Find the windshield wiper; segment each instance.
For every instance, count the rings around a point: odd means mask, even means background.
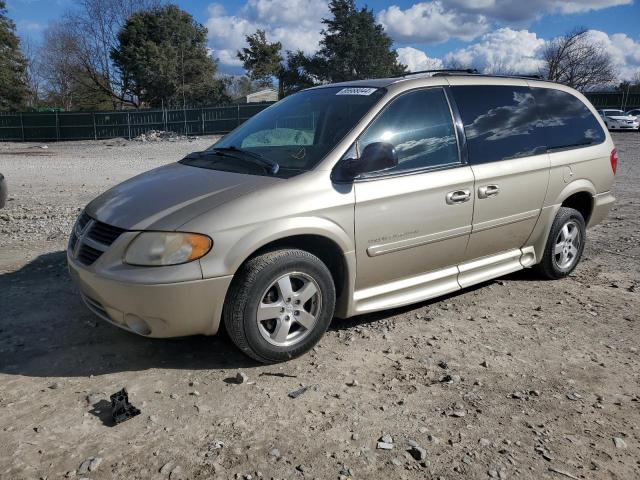
[[[267,158],[257,153],[253,152],[233,146],[228,147],[215,147],[201,153],[210,152],[215,152],[219,154],[228,154],[225,152],[230,152],[245,155],[249,159],[253,159],[254,163],[257,163],[264,167],[270,174],[277,174],[280,168],[279,164],[273,160]],[[236,156],[232,155],[234,158],[240,158]]]

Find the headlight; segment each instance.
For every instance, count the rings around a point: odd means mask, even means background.
[[[191,233],[167,232],[141,232],[130,244],[126,252],[124,261],[128,264],[142,266],[160,266],[175,265],[190,262],[202,258],[211,248],[213,243],[209,236]]]

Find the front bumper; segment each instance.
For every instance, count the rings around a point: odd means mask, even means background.
[[[200,334],[213,335],[218,330],[226,293],[233,275],[200,280],[158,284],[141,284],[107,278],[87,269],[67,254],[68,266],[72,278],[79,288],[83,299],[90,310],[104,320],[128,331],[149,337],[160,338],[184,336]]]
[[[613,130],[638,130],[640,125],[638,122],[635,122],[631,124],[625,123],[616,123],[610,124],[610,129]]]

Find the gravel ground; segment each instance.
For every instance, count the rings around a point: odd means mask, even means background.
[[[569,278],[554,282],[539,281],[524,271],[441,299],[335,323],[318,347],[302,358],[277,366],[259,366],[237,352],[225,336],[162,340],[140,338],[99,321],[83,306],[67,275],[64,252],[68,232],[79,209],[100,192],[126,178],[212,144],[213,138],[144,144],[119,140],[42,145],[0,144],[0,169],[9,181],[11,202],[0,213],[0,446],[0,478],[194,478],[355,478],[416,478],[640,479],[640,304],[637,291],[640,280],[640,195],[640,134],[622,133],[613,135],[620,153],[616,190],[618,202],[607,221],[591,230],[582,263]],[[109,425],[108,396],[126,385],[141,415],[115,427]],[[239,371],[246,376],[241,384],[233,382]],[[299,389],[297,399],[288,394]]]

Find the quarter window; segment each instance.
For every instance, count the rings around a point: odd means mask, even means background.
[[[458,163],[459,159],[456,136],[448,103],[443,90],[439,88],[432,88],[403,94],[391,102],[366,130],[359,140],[359,148],[361,152],[368,144],[376,142],[387,142],[393,144],[398,155],[399,166],[384,172],[393,172],[441,166]]]
[[[555,89],[508,86],[481,86],[457,86],[452,89],[462,116],[469,150],[469,158],[471,165],[540,154],[548,150],[571,148],[601,143],[605,140],[604,132],[591,112],[581,100],[567,92]]]
[[[532,92],[535,98],[536,104],[543,113],[544,121],[539,125],[549,149],[562,149],[602,143],[605,139],[605,134],[599,123],[591,112],[581,100],[567,92],[555,89],[531,88]]]

